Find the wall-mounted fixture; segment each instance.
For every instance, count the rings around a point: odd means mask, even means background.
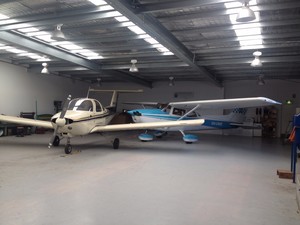
[[[174,79],[173,75],[172,77],[171,75],[169,78],[169,86],[175,86]]]
[[[241,9],[237,16],[236,21],[237,22],[248,22],[252,21],[256,19],[254,12],[249,8],[249,0],[245,0]]]
[[[139,71],[136,65],[137,61],[136,59],[132,59],[131,62],[132,64],[129,70],[131,72],[138,72]]]
[[[48,64],[44,62],[43,64],[42,62],[43,69],[41,71],[42,74],[49,74],[49,71],[47,67],[48,67]]]
[[[98,87],[102,86],[102,82],[100,81],[102,81],[100,77],[98,77],[97,80],[97,85]]]
[[[261,86],[265,85],[264,75],[259,75],[257,80],[257,84]]]
[[[262,63],[259,57],[263,54],[259,51],[255,51],[253,54],[254,58],[255,57],[253,61],[251,62],[251,66],[254,67],[261,67],[262,65]]]

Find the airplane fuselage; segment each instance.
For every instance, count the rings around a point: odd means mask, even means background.
[[[236,128],[236,126],[232,125],[231,126],[231,121],[228,121],[228,116],[226,115],[206,116],[200,116],[196,113],[191,116],[187,116],[183,118],[182,119],[182,120],[186,120],[203,119],[205,120],[204,124],[200,126],[195,126],[191,127],[191,126],[180,127],[172,128],[174,127],[168,128],[160,128],[154,130],[169,131],[179,131],[177,130],[187,131],[204,130],[223,129]],[[138,109],[136,110],[128,111],[129,114],[131,114],[133,121],[137,123],[153,122],[170,121],[176,121],[180,119],[183,115],[177,115],[171,114],[160,109]]]
[[[58,129],[57,132],[61,134],[62,136],[66,137],[70,137],[86,135],[90,133],[92,129],[98,126],[103,126],[109,124],[114,115],[107,109],[103,107],[97,100],[93,99],[76,99],[71,101],[68,109],[65,114],[63,119],[60,118],[61,113],[55,114],[51,119],[52,124],[55,129],[58,125]]]

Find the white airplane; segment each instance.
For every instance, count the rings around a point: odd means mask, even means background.
[[[247,128],[253,128],[256,126],[250,126],[244,123],[247,109],[245,108],[254,107],[261,107],[280,103],[268,98],[262,97],[256,97],[252,98],[242,98],[228,99],[206,100],[195,101],[173,102],[164,105],[166,107],[159,107],[159,104],[154,102],[128,102],[123,104],[138,104],[143,106],[143,109],[136,109],[127,111],[132,117],[133,121],[137,123],[162,122],[171,121],[191,121],[200,119],[204,119],[205,123],[198,126],[191,126],[173,127],[154,129],[157,131],[153,134],[157,137],[160,137],[168,131],[180,131],[183,136],[184,141],[189,144],[198,141],[197,135],[183,133],[186,131],[209,130],[216,129],[226,129],[242,127]],[[227,115],[212,115],[202,116],[195,110],[200,109],[233,109],[231,113]],[[153,135],[146,132],[137,137],[142,141],[153,141]],[[145,106],[155,106],[160,108],[145,108]]]
[[[100,132],[129,130],[162,128],[166,127],[183,126],[194,126],[204,124],[204,119],[193,120],[163,121],[138,124],[134,123],[128,124],[119,124],[109,125],[110,122],[114,116],[118,93],[122,93],[143,92],[139,90],[134,91],[130,90],[98,90],[90,89],[88,93],[92,91],[106,91],[113,93],[110,105],[107,107],[103,107],[100,102],[95,99],[88,98],[78,98],[71,100],[71,96],[69,95],[63,106],[62,112],[56,114],[51,118],[51,122],[10,116],[0,115],[0,121],[17,124],[55,129],[53,135],[49,143],[49,148],[52,146],[58,146],[62,138],[67,137],[67,143],[65,147],[65,153],[69,155],[72,151],[72,146],[70,143],[70,139],[76,136],[86,135],[91,133]],[[119,139],[115,138],[113,142],[113,148],[115,149],[119,148]]]

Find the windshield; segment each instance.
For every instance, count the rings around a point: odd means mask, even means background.
[[[73,99],[70,103],[68,107],[68,110],[79,111],[93,111],[93,106],[92,101],[84,99]]]

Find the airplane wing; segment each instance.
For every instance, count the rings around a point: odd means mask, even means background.
[[[144,129],[161,128],[168,127],[187,126],[192,126],[201,125],[204,123],[204,119],[197,119],[193,120],[182,120],[176,121],[156,122],[138,123],[122,124],[118,124],[102,126],[98,126],[92,129],[90,133],[99,132],[113,131],[132,130]]]
[[[268,98],[262,97],[253,97],[251,98],[241,98],[227,99],[207,100],[191,101],[177,102],[173,102],[169,103],[169,105],[183,108],[191,108],[191,107],[199,105],[198,109],[199,108],[214,109],[225,109],[240,108],[257,107],[261,107],[276,104],[282,104],[278,102]]]
[[[0,115],[0,121],[3,122],[18,124],[22,125],[35,126],[42,127],[46,128],[53,129],[52,123],[51,122],[38,120],[33,119],[29,119],[25,118],[17,117],[10,116]]]

